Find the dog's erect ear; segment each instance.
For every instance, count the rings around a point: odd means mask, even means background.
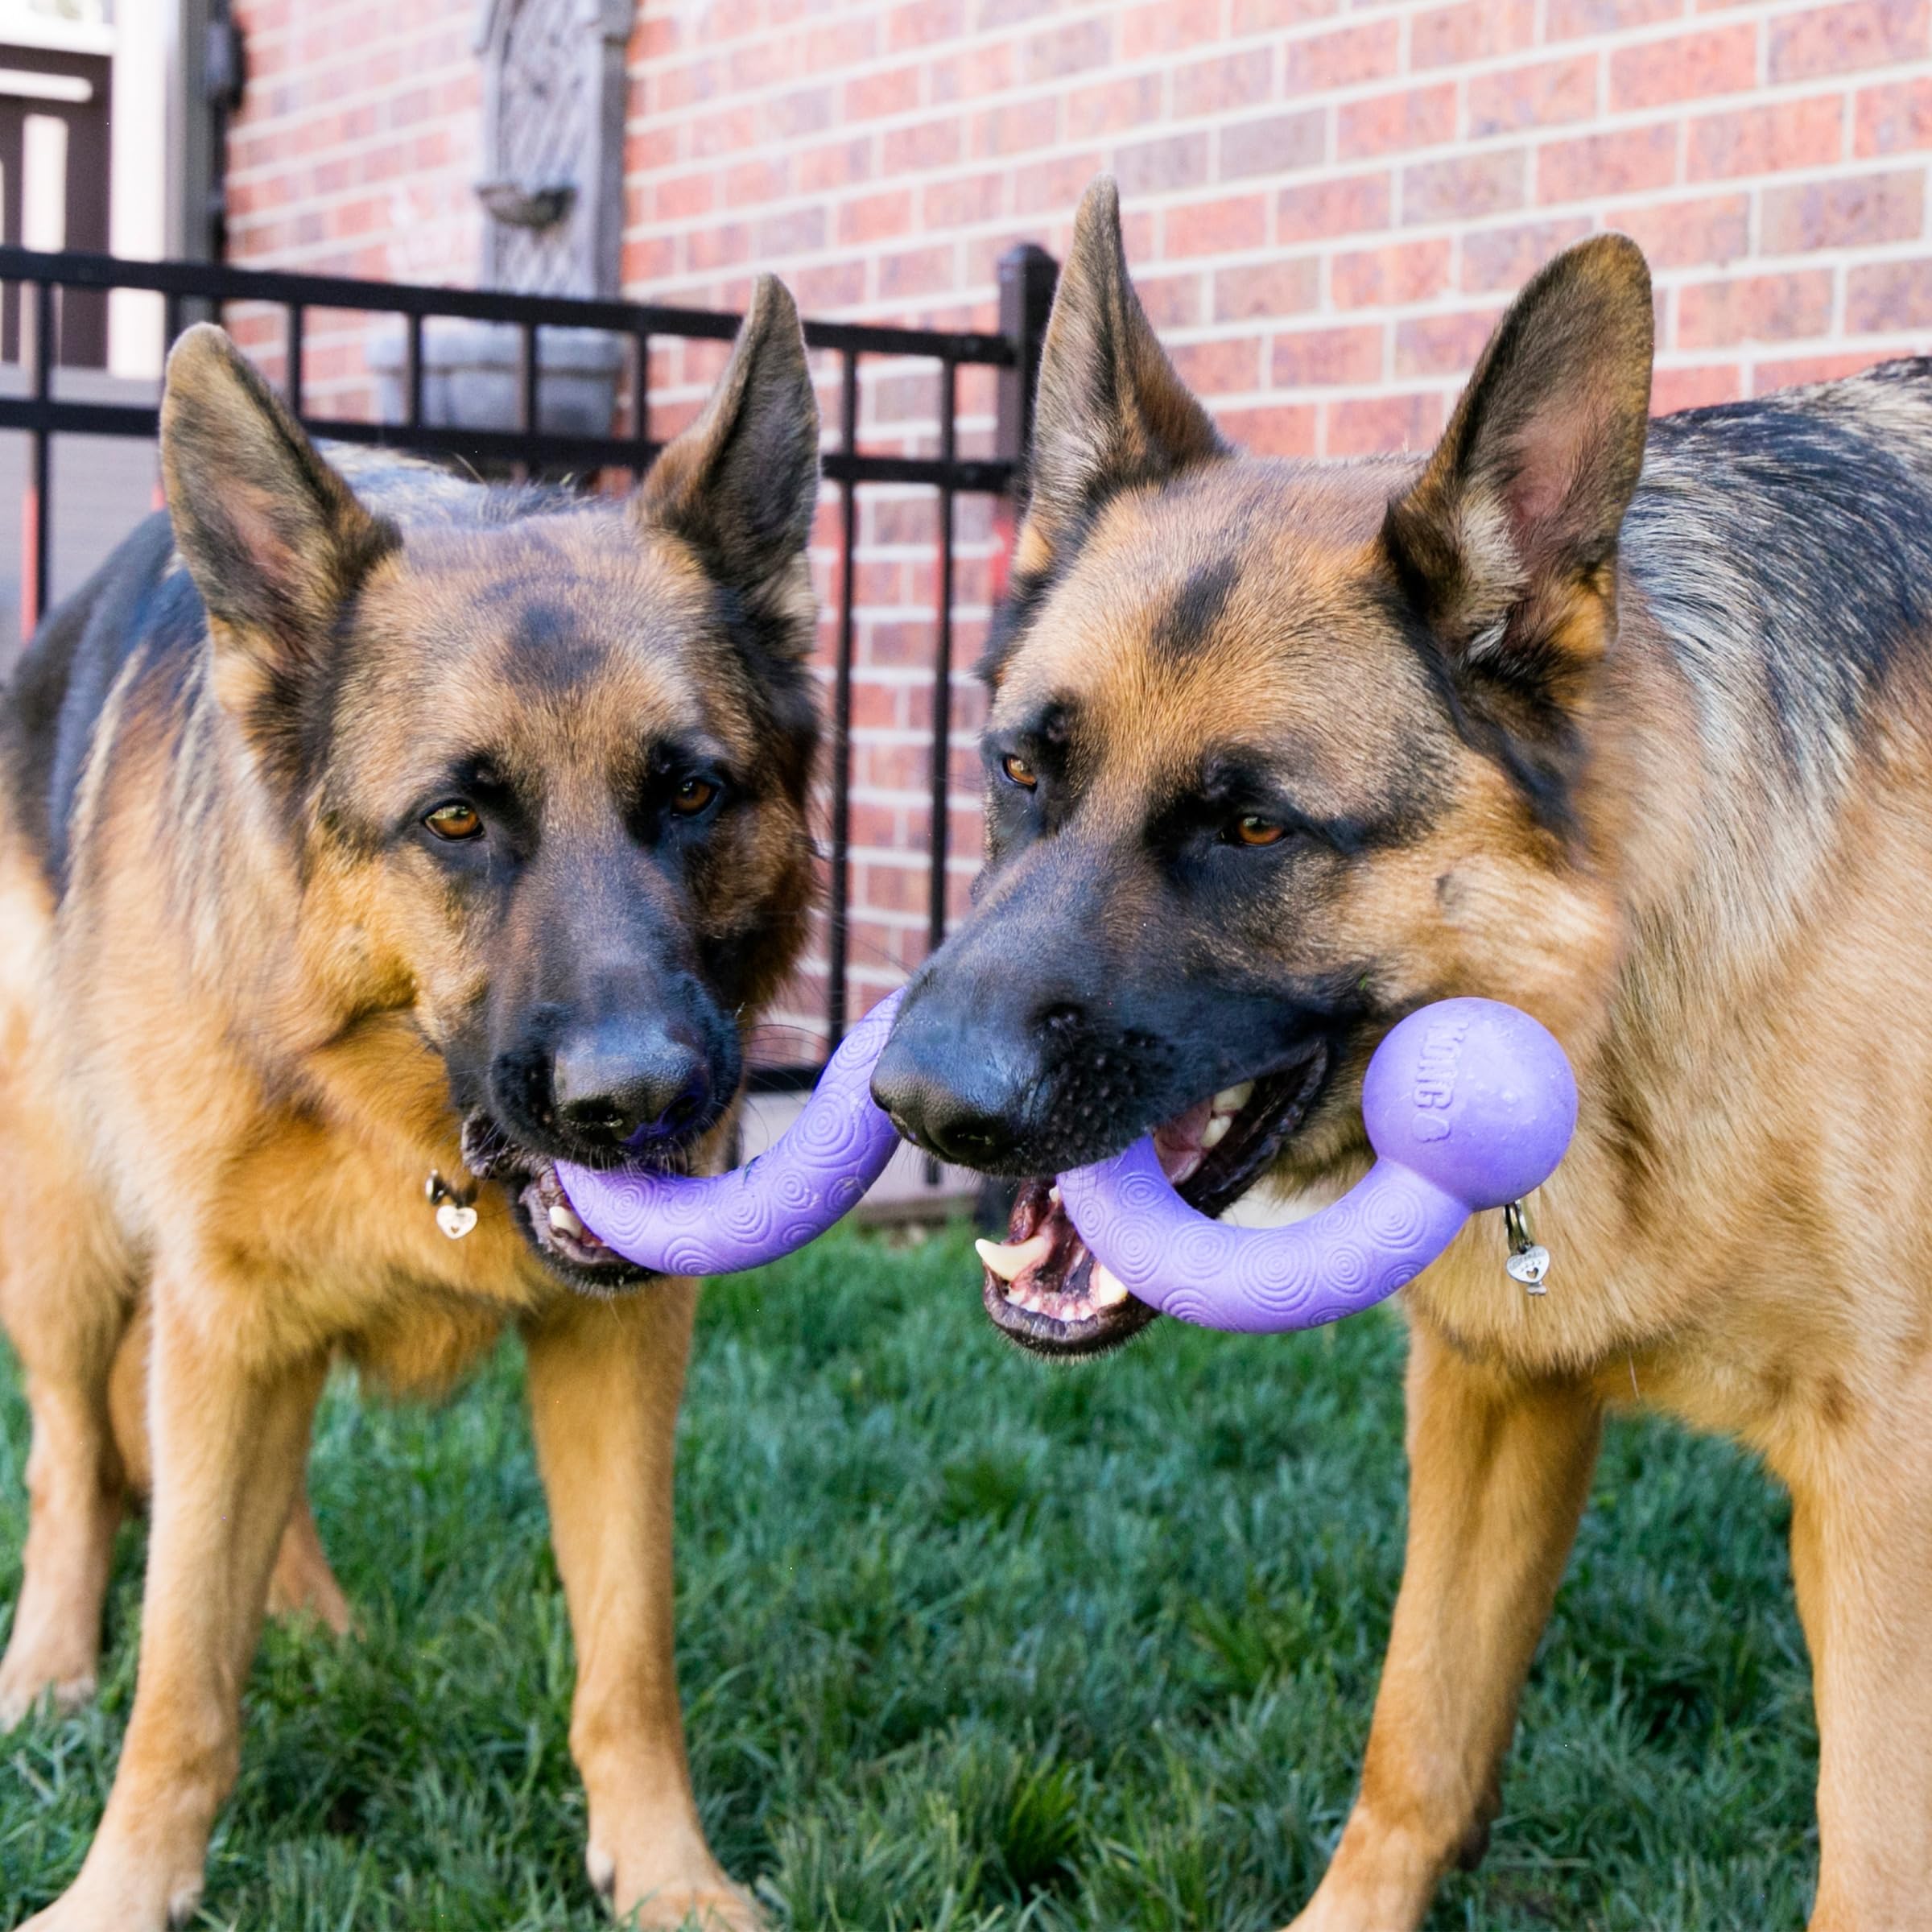
[[[308,673],[328,649],[333,620],[374,562],[398,543],[394,526],[369,514],[322,456],[258,372],[220,328],[203,323],[187,330],[170,353],[160,415],[161,471],[176,543],[210,616],[219,695],[248,724],[262,724],[264,707],[299,711]]]
[[[792,650],[805,652],[811,642],[811,604],[806,556],[818,481],[819,417],[796,307],[783,283],[768,275],[760,277],[729,362],[701,415],[661,452],[638,493],[637,513],[646,526],[666,530],[691,544],[712,575],[743,598],[774,642],[784,638]]]
[[[1419,481],[1389,507],[1383,539],[1407,591],[1459,667],[1558,700],[1602,653],[1619,530],[1639,478],[1645,443],[1653,345],[1651,285],[1642,253],[1629,238],[1610,233],[1582,242],[1545,266],[1499,324]]]
[[[1186,468],[1228,453],[1209,418],[1174,370],[1154,332],[1128,275],[1115,183],[1104,175],[1090,185],[1078,211],[1071,247],[1059,283],[1043,345],[1034,411],[1026,518],[1015,558],[1016,572],[1031,575],[1046,570],[1081,522],[1110,496],[1125,489],[1164,481]]]

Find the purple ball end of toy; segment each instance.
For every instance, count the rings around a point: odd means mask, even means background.
[[[1482,998],[1463,997],[1439,1001],[1412,1013],[1392,1029],[1373,1057],[1362,1090],[1365,1129],[1378,1156],[1422,1175],[1473,1211],[1501,1207],[1530,1192],[1552,1173],[1563,1156],[1576,1123],[1578,1098],[1574,1077],[1561,1046],[1540,1023],[1513,1006]]]

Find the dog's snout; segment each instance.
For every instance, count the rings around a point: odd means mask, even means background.
[[[584,1141],[634,1146],[650,1139],[675,1137],[688,1130],[705,1114],[712,1099],[710,1068],[702,1044],[692,1031],[642,1015],[607,1018],[567,1030],[557,1042],[551,1067],[552,1102],[557,1122],[571,1135]]]
[[[999,1102],[1002,1096],[960,1092],[957,1086],[924,1070],[911,1070],[882,1059],[873,1083],[874,1096],[902,1133],[927,1150],[955,1164],[981,1170],[997,1166],[1011,1141],[1013,1124]]]
[[[987,1039],[937,1013],[915,1011],[902,1018],[874,1069],[873,1096],[903,1133],[943,1160],[984,1171],[999,1172],[1013,1161],[1027,1117],[1028,1103],[1038,1084],[1015,1063],[1011,1049],[1021,1042],[1006,1042],[1008,1051],[989,1051]]]

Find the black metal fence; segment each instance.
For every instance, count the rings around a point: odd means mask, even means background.
[[[48,601],[56,440],[63,435],[153,440],[158,431],[158,404],[84,399],[57,393],[60,309],[80,296],[105,303],[110,290],[146,291],[162,299],[164,341],[170,344],[188,321],[238,303],[280,311],[284,394],[295,412],[316,436],[530,470],[565,469],[591,480],[608,469],[642,475],[661,447],[650,436],[651,344],[660,338],[729,341],[738,327],[734,315],[650,304],[446,289],[177,262],[143,262],[81,252],[50,254],[0,246],[0,290],[19,316],[29,381],[25,394],[0,395],[0,429],[26,432],[31,445],[23,527],[23,613],[37,622]],[[937,493],[939,512],[933,630],[928,938],[936,946],[946,929],[955,502],[960,496],[1009,497],[1018,484],[1030,427],[1032,387],[1055,273],[1052,258],[1030,244],[1013,250],[1001,262],[1001,332],[987,335],[806,320],[807,345],[838,358],[838,435],[823,457],[823,474],[840,493],[836,642],[832,671],[825,1032],[834,1046],[847,1028],[849,910],[849,799],[858,489],[869,484],[925,485]],[[305,331],[311,312],[323,309],[399,316],[403,323],[400,421],[332,418],[305,407]],[[424,407],[425,323],[445,319],[510,326],[518,332],[518,427],[482,430],[427,420]],[[603,331],[631,345],[624,431],[594,436],[546,430],[539,405],[544,329]],[[935,365],[939,450],[932,456],[866,451],[859,444],[861,358],[924,358]],[[964,456],[957,449],[958,372],[974,365],[997,371],[999,398],[993,455]],[[762,1067],[753,1083],[769,1090],[810,1084],[815,1065]]]

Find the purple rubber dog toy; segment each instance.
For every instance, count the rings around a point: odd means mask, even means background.
[[[1059,1177],[1066,1209],[1087,1245],[1140,1300],[1185,1320],[1231,1331],[1280,1332],[1329,1323],[1386,1298],[1438,1256],[1472,1212],[1507,1205],[1539,1185],[1560,1162],[1574,1129],[1578,1096],[1568,1063],[1554,1037],[1523,1012],[1492,1001],[1461,997],[1413,1013],[1391,1030],[1373,1057],[1364,1084],[1364,1124],[1379,1159],[1369,1174],[1339,1202],[1304,1221],[1277,1229],[1238,1229],[1210,1220],[1185,1204],[1166,1179],[1149,1138],[1111,1160]],[[869,1076],[897,1013],[898,994],[870,1012],[836,1052],[799,1120],[773,1149],[732,1174],[706,1179],[558,1164],[559,1176],[577,1213],[602,1240],[628,1260],[668,1274],[718,1274],[756,1266],[802,1248],[850,1210],[883,1170],[897,1143],[894,1129],[869,1096]]]
[[[588,1227],[617,1253],[638,1265],[675,1276],[720,1274],[756,1267],[803,1248],[849,1212],[883,1171],[898,1144],[897,1131],[870,1097],[869,1080],[902,997],[897,992],[865,1015],[835,1053],[799,1118],[774,1146],[742,1167],[718,1177],[673,1176],[636,1168],[601,1171],[559,1161],[557,1173],[572,1206]]]
[[[1183,1201],[1162,1170],[1150,1138],[1111,1160],[1059,1177],[1065,1209],[1087,1246],[1138,1299],[1179,1319],[1217,1329],[1250,1333],[1287,1332],[1329,1323],[1386,1299],[1438,1257],[1473,1212],[1509,1205],[1546,1180],[1564,1155],[1575,1128],[1578,1095],[1569,1063],[1554,1038],[1527,1014],[1501,1002],[1465,997],[1438,1002],[1409,1015],[1389,1033],[1373,1057],[1364,1082],[1364,1123],[1378,1159],[1369,1174],[1340,1200],[1305,1220],[1274,1229],[1240,1229],[1207,1219]]]

